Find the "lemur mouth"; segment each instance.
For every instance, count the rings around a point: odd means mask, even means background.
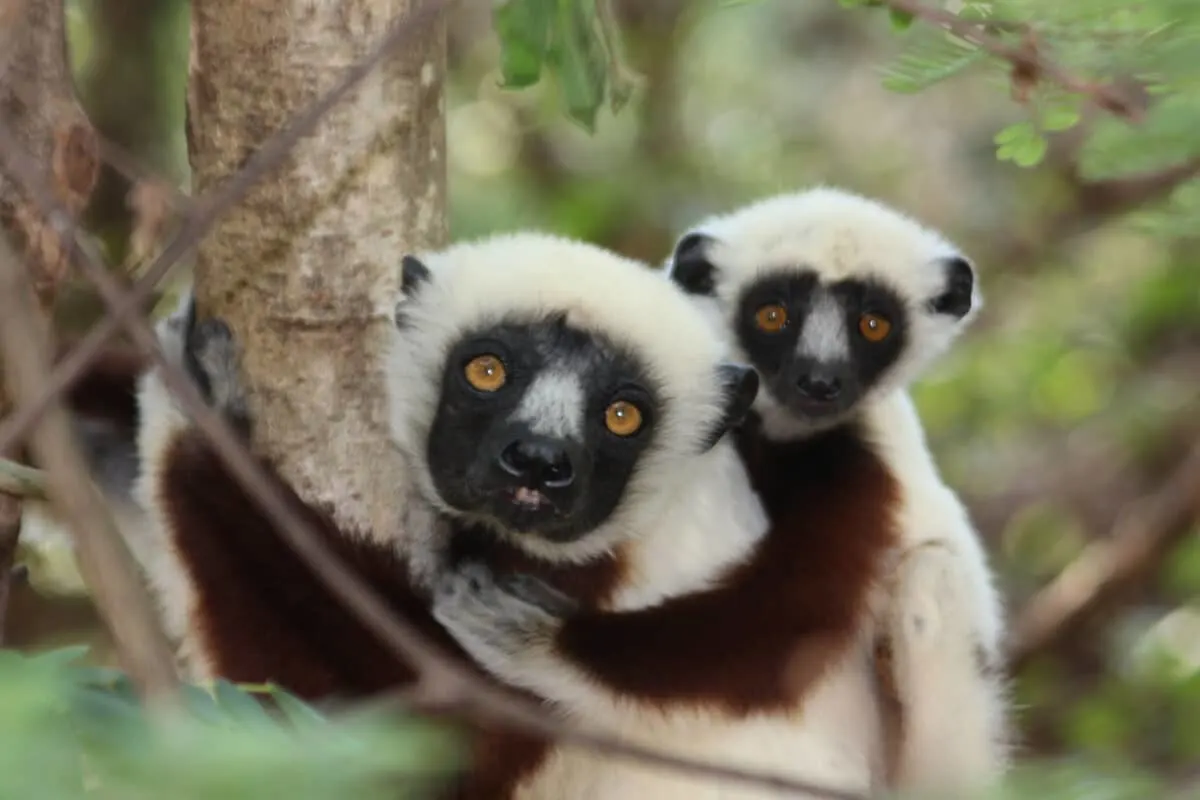
[[[524,510],[535,511],[547,506],[553,507],[552,501],[539,491],[531,488],[522,486],[517,488],[511,492],[512,503]]]
[[[835,400],[819,400],[803,397],[799,397],[792,400],[791,404],[795,410],[806,416],[817,419],[836,415],[843,411],[842,404]]]

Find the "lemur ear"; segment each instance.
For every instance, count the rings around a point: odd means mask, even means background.
[[[403,328],[405,324],[403,309],[406,302],[419,293],[421,287],[430,281],[431,273],[428,267],[416,257],[411,255],[405,255],[401,262],[401,296],[394,310],[394,322],[397,328]]]
[[[401,290],[407,297],[416,294],[421,286],[429,281],[431,277],[431,273],[429,269],[424,263],[414,256],[408,254],[402,258],[401,269]]]
[[[172,325],[177,325],[178,334],[182,343],[182,365],[185,371],[194,382],[206,400],[211,399],[212,389],[208,374],[201,363],[199,355],[200,347],[196,337],[198,323],[197,306],[194,293],[189,291],[171,321]]]
[[[709,450],[729,431],[743,423],[750,411],[757,396],[760,383],[759,375],[753,367],[735,363],[723,363],[717,367],[717,376],[724,392],[725,403],[722,416],[710,431],[708,437],[704,440],[703,451]]]
[[[956,255],[941,260],[940,264],[944,272],[945,280],[943,292],[928,301],[928,307],[934,313],[950,315],[957,319],[962,319],[971,311],[974,301],[975,277],[973,264],[964,256]]]
[[[712,237],[702,233],[689,233],[682,237],[675,247],[668,269],[670,278],[688,294],[710,296],[715,294],[717,268],[708,260],[707,251],[710,244],[714,241]]]

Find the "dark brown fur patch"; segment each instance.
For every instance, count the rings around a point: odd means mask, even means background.
[[[410,665],[397,659],[323,584],[285,542],[196,431],[189,431],[172,444],[158,489],[173,522],[173,543],[187,566],[198,595],[194,611],[204,651],[217,674],[234,682],[274,682],[310,701],[367,697],[408,685],[416,677]],[[427,611],[427,601],[408,583],[405,565],[391,548],[340,532],[328,516],[309,507],[288,490],[293,505],[336,553],[398,613],[418,624],[424,634],[465,660],[465,656]],[[473,729],[474,766],[444,796],[458,800],[503,800],[541,764],[549,748],[542,741],[506,731]],[[261,464],[280,486],[287,489],[267,463]]]
[[[617,692],[663,703],[693,702],[716,705],[740,714],[793,706],[845,651],[866,613],[869,592],[880,576],[884,555],[896,544],[898,534],[893,516],[899,495],[897,482],[854,426],[849,425],[800,441],[783,443],[766,441],[754,416],[737,438],[739,449],[773,524],[754,554],[712,589],[673,598],[657,606],[630,612],[591,612],[569,619],[558,639],[561,652]]]
[[[140,417],[136,393],[139,376],[148,368],[149,360],[133,345],[119,342],[108,345],[98,353],[77,381],[64,392],[64,404],[73,416],[109,423],[120,435],[127,436],[132,444]],[[56,349],[54,363],[58,365],[74,348],[75,342],[61,342]],[[22,445],[14,450],[17,458],[26,463],[32,463],[28,448]]]
[[[136,393],[138,378],[149,365],[149,359],[132,345],[118,343],[104,348],[77,382],[66,391],[66,404],[73,413],[107,420],[132,434],[136,429],[139,416]],[[62,344],[57,354],[56,363],[65,357],[70,348]]]

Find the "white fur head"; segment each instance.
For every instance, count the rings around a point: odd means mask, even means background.
[[[410,463],[419,491],[442,513],[490,527],[535,555],[563,561],[583,561],[644,529],[727,443],[719,440],[749,410],[759,381],[751,368],[727,363],[724,338],[680,291],[645,266],[591,245],[532,232],[498,236],[403,260],[402,298],[397,306],[394,342],[386,367],[393,438]]]
[[[678,241],[666,274],[720,322],[737,351],[760,371],[764,385],[755,404],[770,429],[800,434],[838,423],[877,398],[908,386],[972,321],[982,304],[972,262],[944,237],[892,208],[855,194],[825,187],[772,197],[699,223]]]

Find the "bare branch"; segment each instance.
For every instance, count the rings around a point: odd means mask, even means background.
[[[1061,169],[1070,194],[1067,206],[1056,213],[1041,215],[1035,229],[1020,236],[1009,236],[991,250],[991,259],[1011,271],[1032,270],[1037,263],[1046,263],[1048,253],[1062,246],[1074,236],[1085,232],[1111,219],[1164,200],[1177,188],[1200,175],[1200,159],[1194,159],[1156,171],[1101,181],[1083,181],[1075,165]]]
[[[1200,514],[1200,445],[1196,445],[1158,492],[1133,505],[1118,521],[1110,537],[1092,544],[1052,582],[1027,602],[1011,628],[1008,649],[1010,663],[1015,670],[1025,663],[1031,655],[1048,648],[1068,634],[1078,623],[1141,575],[1171,545],[1190,530],[1189,526]]]
[[[1032,83],[1047,80],[1070,92],[1082,95],[1092,104],[1113,115],[1139,123],[1145,116],[1145,106],[1141,100],[1130,96],[1113,85],[1100,83],[1074,74],[1047,59],[1039,52],[1036,40],[1028,30],[1021,45],[1009,44],[989,32],[986,24],[963,19],[951,12],[926,5],[918,0],[882,0],[885,6],[910,14],[914,17],[944,29],[966,42],[977,46],[994,56],[1009,62],[1014,70],[1014,81],[1022,80]]]
[[[163,705],[174,695],[175,679],[172,654],[128,552],[88,474],[86,465],[76,446],[66,411],[57,399],[51,403],[41,424],[32,432],[30,446],[38,462],[46,468],[51,498],[71,527],[83,575],[119,647],[127,669],[151,701]],[[30,281],[8,242],[0,239],[0,345],[8,390],[15,402],[26,402],[43,390],[51,356],[46,332],[38,314]]]
[[[1200,175],[1200,158],[1193,158],[1182,163],[1155,171],[1105,181],[1087,182],[1080,179],[1077,172],[1072,175],[1072,182],[1076,188],[1078,213],[1092,219],[1115,216],[1163,199],[1170,195],[1175,189]]]

